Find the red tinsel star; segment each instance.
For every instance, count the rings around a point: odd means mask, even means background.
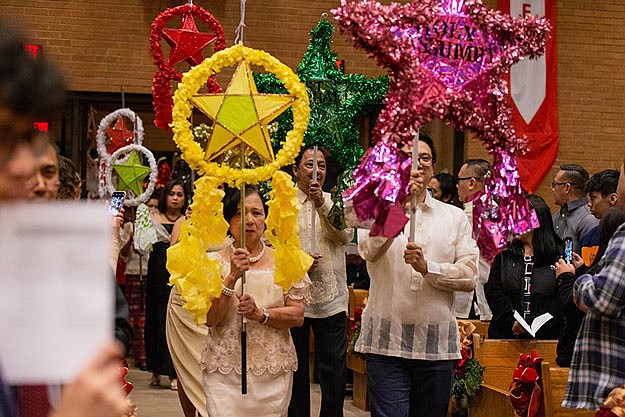
[[[116,122],[113,128],[106,128],[107,135],[110,137],[110,141],[108,145],[108,152],[111,154],[121,147],[126,146],[132,144],[134,135],[133,131],[128,131],[123,117],[119,117]]]
[[[163,37],[172,48],[169,57],[168,63],[173,66],[183,61],[187,62],[193,66],[200,64],[203,60],[202,51],[205,47],[216,39],[215,35],[198,31],[197,27],[192,14],[188,13],[182,17],[182,24],[180,29],[163,28]]]

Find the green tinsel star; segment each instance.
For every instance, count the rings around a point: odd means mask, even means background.
[[[327,149],[336,159],[343,170],[353,171],[364,151],[358,142],[359,131],[353,122],[356,116],[371,110],[374,105],[380,104],[387,91],[389,80],[386,75],[373,79],[368,79],[362,74],[345,75],[336,67],[337,55],[330,49],[334,27],[330,22],[323,20],[311,32],[311,39],[307,50],[297,70],[299,78],[307,86],[311,107],[309,125],[303,140],[307,146],[316,145]],[[254,74],[259,93],[286,94],[284,87],[273,74]],[[279,126],[273,137],[274,150],[277,151],[285,140],[286,134],[292,127],[292,113],[290,109],[277,119]]]
[[[143,193],[143,181],[150,172],[150,168],[142,165],[140,158],[136,151],[133,151],[127,161],[122,164],[113,164],[112,166],[118,175],[118,189],[124,191],[131,190],[137,197]]]

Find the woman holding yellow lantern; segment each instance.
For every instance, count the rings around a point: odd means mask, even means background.
[[[313,260],[301,250],[298,234],[297,215],[299,208],[291,178],[278,168],[292,163],[300,148],[306,128],[309,110],[306,89],[290,69],[265,52],[237,45],[213,55],[187,73],[174,96],[173,125],[174,139],[188,164],[203,176],[197,182],[191,218],[183,225],[179,244],[170,248],[168,255],[171,278],[186,302],[185,307],[199,324],[206,322],[210,327],[203,363],[208,414],[212,416],[286,416],[290,395],[292,371],[298,366],[288,328],[303,321],[303,299],[307,290],[306,272]],[[281,150],[274,156],[266,125],[289,107],[293,107],[294,123]],[[249,65],[258,65],[275,74],[285,85],[289,94],[258,94]],[[214,123],[206,153],[192,137],[190,120],[192,104],[212,119]],[[224,93],[199,95],[198,90],[208,77],[225,67],[237,65],[230,84]],[[238,145],[242,159],[239,168],[211,162],[215,157]],[[244,185],[270,180],[272,185],[267,219],[259,193]],[[221,200],[224,193],[216,187],[223,182],[245,189],[245,197],[238,207],[234,191],[229,191],[224,202],[223,217]],[[253,169],[245,168],[246,145],[268,162],[264,165]],[[213,256],[206,255],[207,248],[222,243],[228,230],[236,243]],[[265,235],[274,248],[266,248],[260,240],[266,225]]]

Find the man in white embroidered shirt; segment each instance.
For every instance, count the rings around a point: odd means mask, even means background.
[[[471,227],[463,211],[456,207],[434,200],[425,189],[432,176],[436,155],[432,139],[420,134],[419,145],[419,165],[417,170],[411,172],[410,193],[404,205],[407,214],[412,195],[417,195],[415,243],[408,243],[409,223],[400,235],[393,239],[365,236],[359,243],[359,252],[367,262],[371,283],[368,303],[362,315],[361,334],[354,349],[365,354],[367,378],[372,417],[444,417],[447,412],[456,361],[460,357],[458,328],[453,308],[454,291],[472,291],[476,285],[478,250],[471,236]]]
[[[348,296],[345,251],[345,245],[353,238],[353,229],[337,230],[328,220],[327,215],[332,206],[330,194],[322,191],[326,173],[326,160],[323,151],[317,151],[317,181],[313,181],[313,168],[314,150],[310,148],[303,150],[295,161],[293,172],[296,178],[297,187],[296,196],[301,205],[299,216],[299,235],[303,249],[307,251],[316,259],[308,273],[312,283],[310,300],[305,303],[305,319],[303,327],[293,327],[291,331],[298,358],[298,369],[294,376],[292,394],[288,417],[310,417],[309,354],[309,334],[312,327],[315,346],[315,359],[321,390],[320,417],[342,417],[345,393],[346,373],[347,327]],[[315,217],[315,224],[313,229],[312,220],[313,213]],[[315,237],[313,246],[311,237],[313,232]]]

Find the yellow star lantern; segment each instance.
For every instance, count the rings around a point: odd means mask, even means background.
[[[211,160],[243,141],[264,159],[269,162],[273,161],[274,157],[267,125],[295,102],[296,97],[288,94],[262,94],[258,93],[248,62],[244,59],[238,65],[225,93],[200,95],[193,96],[191,100],[195,107],[201,111],[214,121],[214,125],[206,154],[206,159]]]
[[[181,157],[202,177],[197,180],[191,218],[184,224],[179,243],[169,249],[167,266],[170,273],[170,284],[176,285],[185,303],[184,307],[198,324],[204,323],[213,298],[220,298],[222,285],[220,260],[208,257],[209,246],[223,241],[229,226],[223,217],[221,201],[224,192],[217,189],[217,185],[224,182],[242,189],[244,184],[254,184],[271,179],[272,188],[266,235],[274,245],[275,283],[286,291],[305,274],[312,264],[313,259],[302,251],[298,235],[297,214],[299,203],[295,196],[295,187],[289,175],[279,169],[293,163],[300,150],[307,127],[310,109],[306,88],[291,69],[264,51],[252,49],[240,44],[215,53],[184,75],[174,95],[174,105],[172,113],[174,141],[181,151]],[[253,167],[235,166],[213,160],[217,156],[242,142],[268,162],[263,165]],[[290,106],[293,110],[293,128],[288,133],[281,149],[273,156],[267,125]],[[289,94],[281,95],[258,94],[249,65],[257,65],[274,74],[284,85]],[[210,142],[206,150],[194,138],[191,121],[194,106],[214,121]],[[235,72],[225,93],[200,95],[198,91],[210,76],[236,64]]]

